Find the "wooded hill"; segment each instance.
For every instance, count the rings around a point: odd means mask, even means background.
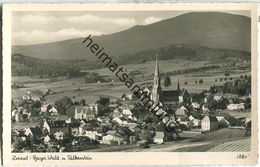
[[[123,56],[114,57],[113,61],[120,65],[129,64],[138,64],[145,63],[150,61],[154,61],[156,53],[159,55],[159,60],[166,60],[177,59],[197,61],[204,61],[206,60],[214,62],[225,62],[231,60],[242,61],[246,61],[250,60],[250,52],[239,51],[230,49],[216,49],[205,47],[180,44],[175,44],[169,46],[156,49],[147,50]],[[30,57],[19,54],[12,54],[12,76],[36,76],[41,78],[61,76],[78,76],[85,75],[80,73],[80,69],[95,69],[103,67],[99,60],[92,54],[94,62],[90,62],[87,60],[45,60]]]

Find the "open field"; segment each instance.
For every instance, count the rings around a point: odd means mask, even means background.
[[[246,131],[243,129],[232,129],[227,128],[223,129],[217,130],[216,131],[204,134],[203,134],[196,136],[190,140],[193,142],[207,141],[214,140],[228,139],[235,138],[243,138]]]
[[[243,151],[250,151],[251,138],[243,137],[245,131],[240,129],[221,129],[207,134],[203,134],[195,136],[193,136],[194,138],[190,139],[166,142],[162,144],[151,144],[149,148],[139,148],[135,145],[110,146],[102,146],[96,149],[83,151],[84,152],[88,151],[89,152],[111,152],[115,151],[130,152],[204,152],[206,151],[211,152],[226,151],[224,152]],[[197,139],[194,142],[193,139]],[[220,137],[215,137],[218,136]]]
[[[81,78],[67,79],[63,77],[57,78],[57,81],[53,82],[48,82],[48,79],[35,79],[27,77],[12,77],[12,82],[20,82],[24,83],[25,88],[12,89],[12,97],[14,100],[18,98],[23,96],[29,90],[39,89],[43,91],[50,89],[57,93],[46,97],[46,102],[52,104],[58,99],[67,96],[71,97],[73,100],[78,101],[83,98],[89,103],[95,102],[98,97],[103,96],[109,97],[113,100],[120,97],[124,93],[130,93],[130,90],[121,82],[116,78],[115,73],[113,73],[106,68],[102,69],[93,70],[89,70],[86,72],[96,72],[101,76],[107,79],[113,79],[114,81],[113,85],[106,83],[96,84],[98,83],[85,83],[85,78]],[[221,85],[227,81],[215,82],[215,79],[225,78],[224,73],[228,71],[230,73],[230,77],[236,78],[242,75],[250,75],[250,71],[249,67],[246,69],[242,69],[239,67],[221,67],[221,68],[198,72],[191,73],[187,74],[177,75],[171,76],[172,85],[166,89],[176,89],[178,80],[179,78],[180,87],[186,89],[190,92],[200,92],[203,90],[208,88],[213,85]],[[124,69],[127,69],[127,73],[135,70],[140,71],[140,74],[134,75],[134,79],[135,83],[139,85],[143,85],[148,82],[152,82],[152,78],[155,66],[153,62],[149,62],[145,64],[141,64],[123,65]],[[160,72],[167,72],[179,70],[185,68],[193,68],[202,67],[208,62],[193,62],[177,60],[171,60],[167,61],[159,61]],[[204,83],[200,84],[194,82],[199,81],[199,79],[203,79]],[[163,82],[163,78],[161,83],[164,90]],[[187,81],[187,85],[183,84]]]
[[[231,152],[235,152],[250,151],[250,138],[245,139],[241,140],[226,142],[222,143],[208,150],[208,152],[224,152],[228,151]]]

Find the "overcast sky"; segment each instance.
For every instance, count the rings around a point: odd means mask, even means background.
[[[90,34],[95,35],[109,34],[120,31],[125,30],[132,27],[136,25],[145,25],[153,23],[162,20],[174,17],[188,12],[190,11],[125,11],[119,12],[121,11],[113,12],[115,11],[81,12],[75,12],[14,12],[12,16],[12,44],[14,45],[43,43],[57,41],[74,38],[84,37]],[[250,16],[250,13],[247,11],[221,11],[223,12],[237,14],[241,15]]]

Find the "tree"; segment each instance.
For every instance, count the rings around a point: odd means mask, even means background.
[[[200,79],[199,82],[199,84],[202,84],[204,82],[203,79]]]
[[[25,147],[25,142],[20,138],[22,137],[17,137],[19,138],[16,138],[13,145],[14,149],[18,151]]]
[[[55,104],[56,107],[59,113],[59,114],[64,115],[66,114],[66,110],[72,106],[73,104],[73,103],[70,97],[65,96],[64,98],[63,96],[63,98],[56,101]]]
[[[85,99],[81,99],[80,101],[80,105],[85,106],[86,104],[86,100]]]
[[[231,73],[227,72],[223,75],[226,76],[230,76],[230,74]]]
[[[110,101],[110,98],[102,97],[100,97],[96,102],[96,104],[99,104],[105,106],[109,105]]]
[[[189,83],[186,81],[183,83],[186,85]]]
[[[164,86],[167,87],[171,86],[171,80],[169,76],[166,76],[165,80],[164,81]]]

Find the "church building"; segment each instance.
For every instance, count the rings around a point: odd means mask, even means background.
[[[161,85],[161,81],[159,68],[158,61],[158,54],[156,57],[155,71],[154,76],[154,80],[153,87],[151,93],[151,99],[156,105],[160,103],[158,102],[164,103],[164,104],[177,102],[182,103],[182,102],[186,103],[190,103],[191,99],[189,94],[187,90],[182,89],[181,91],[180,87],[179,80],[178,81],[177,90],[162,90]]]

